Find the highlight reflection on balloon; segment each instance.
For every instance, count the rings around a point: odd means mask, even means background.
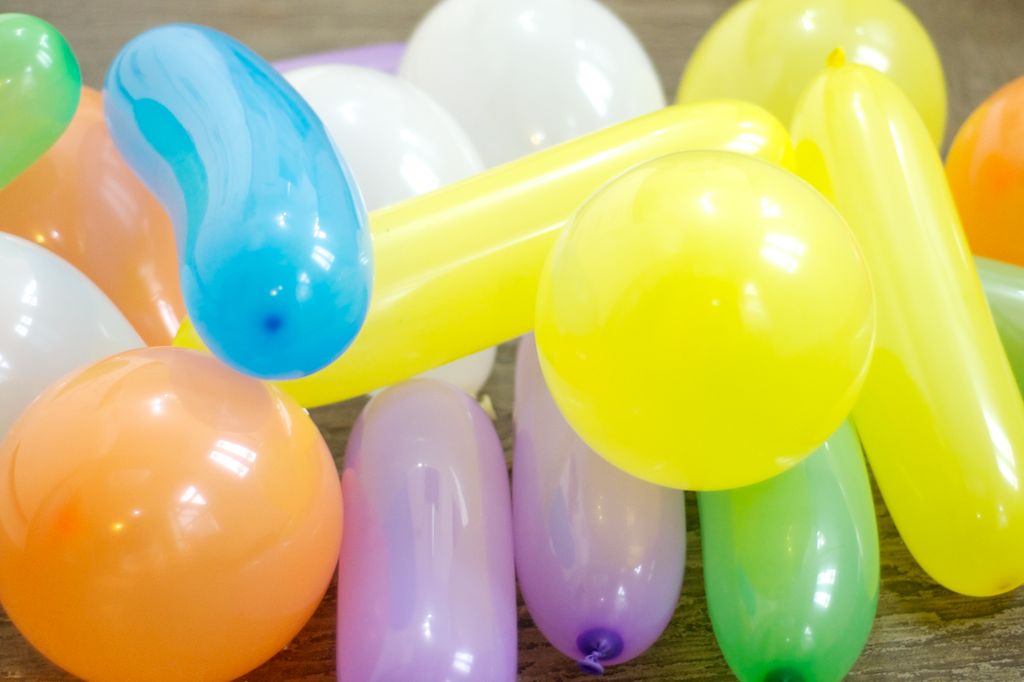
[[[169,345],[184,316],[175,248],[173,229],[165,211],[125,163],[107,132],[100,93],[86,86],[71,124],[52,148],[0,192],[0,231],[15,234],[38,243],[76,266],[105,292],[149,345]]]
[[[60,33],[44,20],[26,14],[9,13],[0,15],[0,151],[0,189],[31,164],[56,141],[72,119],[79,99],[81,77],[78,63],[70,47]]]
[[[1024,408],[975,271],[938,154],[919,115],[899,87],[874,69],[846,63],[838,51],[802,98],[793,126],[799,172],[835,202],[859,240],[878,293],[878,339],[876,352],[853,417],[876,480],[903,540],[922,568],[944,587],[966,595],[985,596],[1008,592],[1024,582],[1024,496],[1019,481],[1024,461]]]
[[[926,30],[908,8],[898,0],[742,0],[721,17],[703,37],[688,64],[679,87],[678,101],[682,103],[725,97],[745,99],[765,107],[787,124],[791,121],[800,95],[815,77],[828,55],[835,49],[843,49],[851,61],[877,70],[892,78],[908,96],[924,120],[935,146],[943,142],[947,109],[945,79],[939,56]]]
[[[860,250],[844,220],[820,194],[784,169],[734,153],[688,152],[641,165],[607,185],[586,202],[553,248],[541,279],[537,305],[536,332],[541,362],[549,388],[568,422],[588,445],[616,466],[647,481],[679,489],[714,490],[753,484],[790,468],[822,443],[847,416],[860,390],[871,355],[875,323],[872,285]]]
[[[665,109],[543,151],[372,214],[371,220],[376,258],[375,291],[366,323],[352,347],[327,369],[306,378],[280,384],[305,407],[334,402],[395,383],[442,364],[526,333],[533,327],[537,285],[544,260],[560,232],[585,199],[605,183],[636,164],[678,151],[706,148],[732,150],[777,163],[787,162],[792,153],[785,128],[759,107],[739,102],[714,102]],[[193,331],[185,325],[174,343],[189,347],[203,347]]]
[[[879,545],[871,490],[860,446],[855,431],[846,422],[816,452],[788,471],[756,485],[725,491],[698,493],[704,570],[708,608],[716,639],[730,667],[741,681],[790,680],[838,681],[844,679],[860,655],[871,631],[879,594]]]
[[[505,457],[492,423],[476,402],[454,386],[429,380],[415,380],[387,389],[371,400],[356,423],[348,442],[343,480],[345,500],[345,539],[339,564],[337,658],[338,677],[344,680],[476,680],[483,682],[506,682],[516,678],[517,629],[510,501]]]
[[[623,663],[641,654],[658,639],[674,613],[682,582],[686,540],[684,497],[681,491],[656,486],[634,478],[609,464],[580,440],[559,412],[544,382],[531,334],[520,341],[515,374],[515,412],[516,430],[513,469],[513,497],[515,552],[518,580],[523,597],[538,628],[562,653],[576,660],[586,672],[602,672],[605,665]]]
[[[330,363],[347,348],[361,327],[368,303],[371,280],[370,246],[361,199],[318,118],[300,96],[269,64],[232,38],[201,26],[171,25],[153,29],[133,39],[121,51],[108,72],[105,88],[105,107],[111,134],[127,161],[166,206],[176,229],[184,299],[194,325],[216,355],[241,371],[263,378],[302,377]]]
[[[121,314],[101,291],[74,267],[36,244],[10,235],[0,234],[0,439],[4,436],[24,408],[54,381],[69,372],[118,352],[142,346],[143,342]]]
[[[13,623],[46,657],[75,675],[90,680],[230,680],[253,669],[285,647],[313,613],[331,580],[341,537],[342,510],[338,474],[322,437],[301,408],[272,387],[232,371],[209,356],[173,348],[149,348],[118,354],[74,373],[45,392],[21,417],[0,446],[0,472],[6,491],[0,498],[0,600]]]
[[[1006,85],[992,95],[974,111],[958,132],[950,148],[946,164],[947,176],[970,247],[974,254],[1024,266],[1024,76]]]
[[[490,168],[539,150],[664,107],[665,101],[660,81],[643,47],[626,26],[604,6],[592,0],[443,0],[424,18],[411,36],[398,74],[431,95],[460,121]]]

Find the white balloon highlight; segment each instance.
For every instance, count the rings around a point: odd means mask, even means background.
[[[64,260],[32,242],[6,234],[0,234],[0,440],[4,436],[26,406],[53,382],[76,369],[116,353],[145,345],[134,329],[107,296],[82,273]]]

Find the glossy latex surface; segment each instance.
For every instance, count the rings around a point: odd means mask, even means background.
[[[756,483],[789,468],[820,445],[847,416],[860,389],[871,356],[875,324],[873,294],[868,272],[853,235],[838,212],[813,188],[782,168],[737,154],[701,151],[673,155],[638,167],[608,184],[584,205],[554,247],[541,278],[537,302],[536,332],[541,362],[551,392],[570,425],[596,452],[627,472],[660,485],[693,490],[715,490]]]
[[[375,69],[387,73],[393,74],[397,72],[405,47],[404,43],[377,43],[337,50],[326,51],[274,61],[273,66],[281,72],[286,72],[305,67],[334,64],[342,64]]]
[[[232,38],[202,26],[168,25],[141,34],[123,47],[107,74],[104,95],[110,133],[126,159],[167,208],[176,229],[183,294],[188,311],[203,338],[216,355],[241,371],[263,378],[300,377],[326,366],[347,348],[363,323],[371,285],[370,247],[362,200],[319,119],[302,99],[269,64]]]
[[[622,663],[639,655],[657,640],[675,611],[682,582],[686,542],[685,513],[683,492],[646,483],[612,466],[583,443],[558,411],[542,377],[532,334],[520,340],[515,377],[515,414],[516,430],[513,469],[513,503],[516,565],[520,589],[537,628],[563,653],[579,661],[586,671],[597,671],[605,665]]]
[[[0,439],[4,435],[24,408],[54,381],[69,372],[118,352],[142,346],[143,342],[121,314],[104,294],[74,267],[37,245],[16,237],[0,234]]]
[[[11,13],[0,15],[0,189],[31,164],[56,141],[72,119],[79,99],[81,77],[78,63],[68,44],[55,28],[41,19],[28,15]]]
[[[981,282],[1001,340],[1020,392],[1024,396],[1024,268],[1010,264],[979,257],[974,258]]]
[[[173,229],[165,211],[125,163],[107,132],[100,93],[84,87],[77,112],[63,135],[41,158],[0,191],[0,231],[15,234],[40,244],[77,267],[105,292],[149,345],[169,345],[185,313],[180,288]]]
[[[423,20],[410,38],[399,74],[437,99],[465,128],[488,166],[495,166],[544,148],[661,108],[666,104],[658,77],[641,44],[616,16],[595,0],[443,0]]]
[[[230,680],[253,669],[289,643],[316,608],[331,579],[341,539],[341,499],[336,467],[316,427],[298,406],[271,387],[232,371],[212,358],[182,349],[158,348],[123,353],[81,370],[47,390],[23,415],[0,447],[0,599],[11,620],[43,654],[75,675],[90,680]]]
[[[678,94],[680,103],[723,97],[745,99],[765,107],[787,124],[791,121],[800,94],[817,75],[827,56],[836,48],[843,49],[850,61],[877,69],[893,79],[908,96],[924,120],[936,147],[943,142],[947,107],[945,81],[939,56],[926,30],[900,0],[742,0],[717,21],[700,42],[685,71]]]
[[[978,255],[1024,266],[1024,78],[1019,78],[1003,87],[981,104],[962,126],[950,148],[946,164],[947,176],[972,252]]]
[[[481,172],[483,165],[475,149],[457,122],[432,99],[414,86],[396,77],[359,67],[334,64],[304,68],[284,73],[286,78],[306,100],[323,122],[334,143],[348,165],[364,197],[368,210],[384,208],[408,198],[426,193]],[[431,370],[429,376],[450,382],[475,395],[487,379],[493,366],[496,350],[492,347]]]
[[[677,151],[701,148],[733,150],[781,164],[792,154],[786,130],[762,109],[745,103],[719,102],[682,107],[671,107],[543,151],[425,195],[371,214],[376,264],[375,287],[367,322],[351,349],[328,368],[308,378],[280,384],[305,406],[321,405],[364,393],[526,333],[533,325],[537,286],[543,263],[556,238],[583,201],[605,183],[636,164]],[[191,326],[182,327],[175,344],[202,347]]]
[[[427,380],[415,380],[388,389],[371,400],[357,422],[348,441],[343,479],[345,499],[345,538],[339,566],[337,665],[339,680],[479,680],[483,682],[512,681],[516,676],[517,630],[510,501],[507,472],[501,445],[490,419],[475,402],[454,386]]]
[[[860,446],[855,431],[846,422],[816,452],[789,471],[759,484],[739,489],[698,494],[704,570],[708,607],[717,642],[734,673],[744,682],[772,680],[834,682],[844,679],[865,645],[873,623],[879,592],[879,546],[871,490]]]
[[[837,53],[826,71],[809,88],[795,117],[793,130],[800,172],[833,200],[857,236],[872,275],[878,302],[878,333],[876,353],[853,418],[884,500],[907,546],[924,570],[943,586],[966,595],[984,596],[1009,591],[1024,582],[1024,493],[1020,490],[1024,448],[1024,406],[989,313],[939,158],[915,109],[895,84],[873,69],[844,63]]]

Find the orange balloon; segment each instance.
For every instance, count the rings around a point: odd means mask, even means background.
[[[116,355],[77,372],[47,390],[21,415],[0,448],[0,600],[14,624],[47,658],[87,680],[230,680],[255,668],[285,646],[311,616],[329,584],[339,553],[342,523],[341,491],[337,470],[321,435],[301,407],[274,387],[232,371],[209,356],[174,348],[147,348]]]
[[[77,267],[103,290],[149,345],[170,345],[184,315],[184,305],[180,288],[173,226],[164,210],[122,159],[107,131],[100,92],[85,87],[72,122],[55,144],[37,161],[0,191],[0,230],[39,243]]]
[[[1024,266],[1024,76],[1006,85],[991,96],[970,116],[958,132],[948,154],[946,172],[972,252],[977,255]]]

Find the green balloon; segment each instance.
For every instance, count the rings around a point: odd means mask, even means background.
[[[0,187],[4,186],[32,163],[54,143],[69,124],[77,107],[81,89],[81,77],[78,63],[68,44],[56,29],[42,19],[22,14],[0,14]]]
[[[872,495],[858,437],[847,422],[815,452],[790,470],[751,487],[698,494],[707,601],[714,632],[728,664],[740,680],[754,682],[823,682],[842,679],[850,670],[865,645],[873,623],[879,591],[879,547]]]
[[[1001,340],[1020,391],[1024,396],[1024,268],[1006,263],[979,257],[975,257],[978,273]]]

